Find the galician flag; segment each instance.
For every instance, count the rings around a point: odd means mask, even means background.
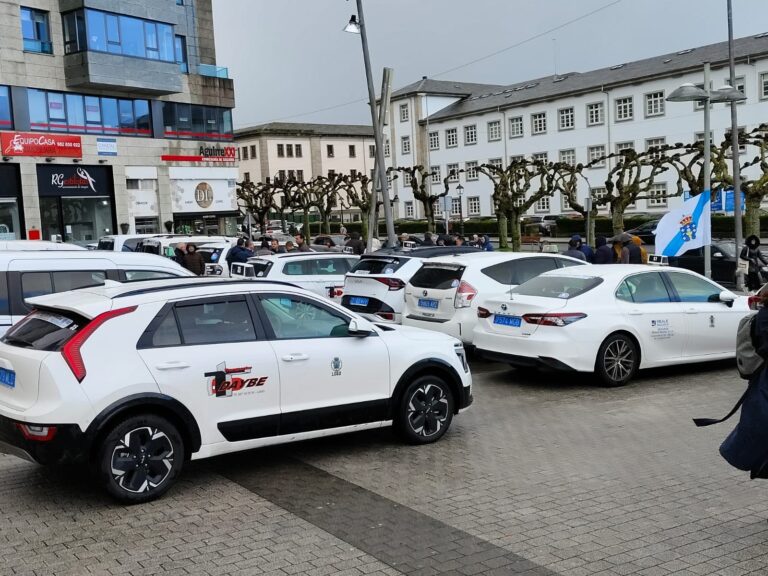
[[[704,192],[685,201],[682,207],[667,213],[659,222],[655,231],[655,253],[666,256],[677,256],[689,250],[711,244],[711,193],[708,189]]]

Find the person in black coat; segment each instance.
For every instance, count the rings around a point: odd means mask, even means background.
[[[750,291],[758,290],[762,285],[760,271],[762,267],[768,266],[768,261],[760,250],[760,239],[755,235],[750,235],[746,240],[745,245],[741,252],[741,259],[749,261],[747,279],[747,286]]]
[[[768,478],[768,373],[765,365],[750,378],[748,388],[743,400],[739,422],[720,447],[720,453],[727,462],[739,470],[750,471],[750,478]],[[764,359],[768,359],[768,290],[761,295],[761,306],[755,320],[755,345],[757,353]]]
[[[595,264],[610,264],[614,263],[615,252],[612,247],[607,244],[607,238],[604,236],[598,236],[596,239],[596,249],[594,253],[593,262]]]

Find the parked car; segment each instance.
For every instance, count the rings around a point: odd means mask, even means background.
[[[359,257],[351,254],[333,252],[333,253],[294,252],[290,253],[251,257],[247,263],[232,263],[232,278],[249,279],[265,279],[288,282],[306,289],[314,293],[337,301],[342,297],[343,293],[345,275],[357,264]]]
[[[233,246],[232,242],[211,242],[197,246],[197,250],[202,256],[205,263],[205,275],[209,276],[230,277],[230,272],[229,265],[226,259]]]
[[[57,242],[42,240],[9,240],[5,241],[0,241],[0,251],[80,251],[87,250],[86,247],[71,243],[61,242]]]
[[[342,298],[342,305],[371,320],[401,324],[404,305],[404,289],[408,281],[419,269],[424,259],[453,254],[470,253],[482,253],[477,247],[465,246],[434,246],[410,249],[387,248],[361,256],[360,260],[347,275],[344,284],[344,294]]]
[[[343,251],[345,244],[347,238],[343,235],[319,235],[311,241],[310,247],[313,251],[324,252],[329,250],[325,243],[330,240],[332,244],[331,251]]]
[[[132,282],[151,279],[193,276],[190,272],[172,261],[154,255],[117,252],[88,251],[84,249],[70,252],[62,251],[53,254],[47,251],[0,252],[0,335],[30,312],[31,308],[26,301],[36,296],[67,291],[87,286],[102,285],[108,280],[120,282]]]
[[[445,333],[460,339],[466,345],[472,345],[474,328],[477,323],[477,308],[486,299],[505,295],[512,288],[546,271],[564,267],[584,265],[583,261],[565,256],[541,253],[509,252],[484,252],[480,254],[466,254],[438,257],[423,261],[421,267],[406,284],[403,324]]]
[[[99,287],[35,299],[36,310],[9,331],[0,344],[0,441],[5,451],[44,464],[74,463],[96,469],[98,480],[112,497],[127,503],[147,502],[164,494],[178,478],[186,461],[263,446],[391,425],[411,444],[425,444],[439,440],[448,430],[454,416],[472,403],[471,377],[461,343],[445,335],[405,328],[379,328],[349,311],[304,290],[278,282],[243,282],[204,279],[149,282],[142,286]]]
[[[736,295],[714,282],[687,269],[619,264],[611,265],[572,267],[547,272],[511,290],[510,295],[486,301],[477,311],[479,320],[474,335],[476,350],[481,357],[524,367],[542,367],[569,372],[573,371],[594,373],[605,386],[620,386],[630,382],[638,369],[731,358],[735,358],[735,336],[739,322],[750,310],[747,297]]]
[[[551,236],[554,231],[553,229],[556,225],[556,220],[562,216],[558,215],[555,215],[545,215],[539,223],[539,231],[541,235],[547,236]]]
[[[661,219],[655,219],[644,223],[636,228],[627,231],[627,233],[640,238],[644,244],[655,245],[655,231],[660,220]]]
[[[142,239],[135,249],[136,252],[165,256],[172,259],[175,255],[175,247],[181,244],[186,244],[193,243],[199,246],[203,244],[214,242],[221,243],[232,243],[236,241],[234,238],[219,236],[191,236],[169,235],[163,235]]]
[[[100,238],[95,248],[96,250],[117,251],[135,252],[144,239],[158,236],[158,234],[141,234],[121,235],[107,235]]]
[[[736,282],[736,273],[738,260],[734,241],[724,240],[713,240],[711,247],[711,268],[713,281],[733,286]],[[704,247],[690,250],[679,256],[669,258],[669,265],[688,269],[701,274],[705,273],[704,258]]]

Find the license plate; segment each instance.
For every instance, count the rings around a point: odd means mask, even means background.
[[[515,327],[521,327],[521,317],[513,316],[504,316],[496,315],[494,318],[494,324]]]
[[[437,300],[429,299],[418,299],[418,306],[421,307],[431,309],[437,309],[438,307],[438,302]]]
[[[365,297],[350,297],[350,305],[361,306],[367,306],[369,302],[369,298]]]
[[[15,387],[15,378],[16,376],[15,371],[6,369],[4,368],[0,368],[0,384],[13,388]]]

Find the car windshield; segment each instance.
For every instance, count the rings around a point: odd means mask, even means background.
[[[411,285],[418,288],[430,288],[444,290],[457,287],[460,281],[465,268],[461,266],[445,264],[425,264],[410,280]]]
[[[735,242],[718,242],[717,247],[724,252],[727,256],[732,257],[736,257]]]
[[[96,250],[103,250],[110,251],[114,250],[115,240],[112,238],[103,238],[99,240]]]
[[[203,259],[206,263],[215,263],[219,262],[223,248],[207,247],[201,247],[197,249],[201,255]]]
[[[587,277],[565,276],[538,276],[511,290],[512,295],[518,294],[524,296],[532,296],[548,298],[569,299],[579,296],[591,290],[603,282],[603,278]]]
[[[405,263],[408,259],[394,258],[368,258],[362,257],[351,271],[352,273],[363,274],[392,274]]]

